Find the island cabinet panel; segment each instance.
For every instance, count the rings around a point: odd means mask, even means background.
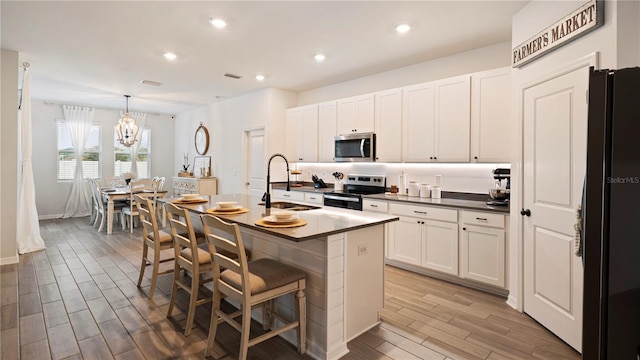
[[[368,227],[300,242],[291,241],[250,229],[241,227],[241,232],[246,248],[250,250],[252,260],[263,258],[271,258],[296,267],[304,271],[307,275],[305,293],[307,301],[307,355],[319,359],[339,359],[348,353],[347,342],[379,324],[378,311],[383,308],[384,296],[384,224]],[[276,300],[275,309],[286,317],[295,318],[295,298],[291,295]],[[295,346],[297,342],[295,331],[288,331],[280,335]],[[263,321],[261,309],[257,308],[252,311],[252,318],[259,322]],[[284,325],[276,319],[275,327]]]

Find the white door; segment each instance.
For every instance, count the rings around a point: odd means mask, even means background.
[[[247,173],[246,189],[246,193],[251,195],[262,196],[265,191],[265,177],[266,175],[264,145],[264,129],[246,131],[247,145],[246,155],[247,154],[245,175]]]
[[[582,323],[583,270],[581,259],[574,255],[574,224],[576,220],[576,208],[580,202],[585,169],[586,156],[588,67],[581,67],[525,89],[523,97],[524,123],[524,164],[523,188],[524,284],[524,311],[577,350],[581,351]],[[527,209],[531,213],[526,216]]]

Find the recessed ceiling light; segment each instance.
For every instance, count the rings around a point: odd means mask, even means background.
[[[223,19],[217,18],[213,18],[209,20],[212,26],[213,25],[215,27],[220,29],[226,27],[227,23]]]
[[[396,26],[396,32],[401,33],[405,33],[409,31],[411,27],[407,24],[401,24]]]
[[[314,58],[317,62],[321,62],[325,60],[325,55],[321,54],[316,54],[314,57]]]
[[[264,77],[266,76],[259,74],[257,75],[255,76],[257,77],[255,77],[257,81],[262,81],[266,78]]]
[[[173,53],[169,52],[165,52],[167,53],[164,53],[164,57],[168,60],[175,60],[177,57],[177,55]]]

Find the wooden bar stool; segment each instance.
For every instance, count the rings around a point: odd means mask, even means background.
[[[175,260],[174,277],[171,297],[168,309],[167,317],[171,316],[175,301],[178,289],[181,289],[189,293],[190,299],[187,320],[185,327],[185,336],[190,335],[194,319],[196,306],[211,302],[213,298],[209,297],[198,299],[199,291],[199,287],[205,283],[213,280],[212,276],[205,280],[204,275],[208,273],[212,275],[213,268],[211,255],[205,250],[198,247],[196,235],[190,218],[189,211],[183,208],[180,208],[171,203],[166,203],[165,208],[167,212],[171,229],[171,236],[173,237],[175,253]],[[185,270],[191,274],[191,282],[182,281],[180,277],[180,270]]]
[[[297,268],[266,258],[248,262],[238,225],[225,222],[219,218],[212,215],[201,215],[205,236],[213,259],[214,287],[212,314],[205,356],[209,356],[214,344],[218,322],[225,321],[241,333],[239,360],[247,359],[248,348],[290,329],[296,329],[298,337],[298,352],[303,355],[306,351],[306,300],[304,291],[306,274]],[[290,322],[273,311],[272,300],[292,292],[297,299],[295,303],[297,320]],[[251,339],[250,338],[251,309],[262,304],[264,328],[271,331]],[[228,297],[240,303],[241,309],[230,314],[223,313],[220,307],[222,297]],[[285,325],[272,330],[274,317]],[[225,251],[235,255],[237,260],[225,255]],[[233,320],[242,315],[242,323]]]
[[[143,244],[142,261],[137,286],[140,287],[144,274],[146,266],[153,266],[152,274],[151,287],[149,291],[149,299],[152,300],[155,289],[158,275],[161,275],[173,272],[174,268],[159,272],[159,264],[169,261],[173,261],[174,257],[161,259],[161,250],[173,249],[173,239],[169,233],[159,230],[158,223],[154,206],[154,200],[144,196],[136,195],[135,202],[136,200],[139,212],[140,220],[143,226],[142,231]],[[148,253],[150,247],[153,251],[153,261],[149,258]]]

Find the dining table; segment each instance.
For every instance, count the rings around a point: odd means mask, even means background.
[[[105,188],[101,189],[102,196],[107,200],[107,234],[112,234],[113,226],[113,222],[115,203],[116,201],[125,200],[129,200],[131,195],[131,191],[129,187],[118,187],[114,188]],[[162,191],[157,191],[155,197],[158,198],[163,198],[167,195],[168,191],[166,190],[160,190]],[[163,227],[166,222],[166,218],[163,211],[162,219]],[[142,193],[150,193],[147,191],[143,191]],[[134,192],[135,194],[139,192]]]

